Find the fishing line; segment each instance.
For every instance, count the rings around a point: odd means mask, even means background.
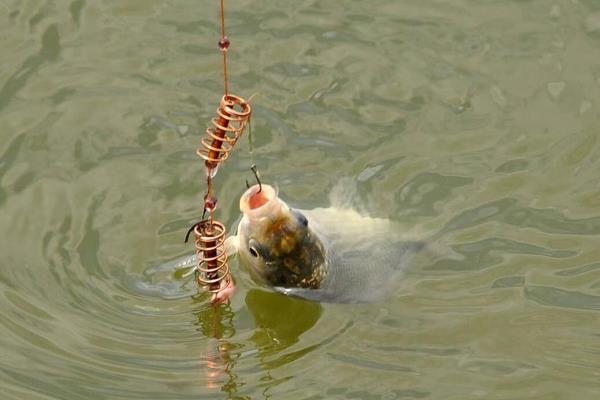
[[[197,259],[196,274],[198,284],[205,287],[213,293],[218,293],[232,284],[224,242],[226,231],[224,225],[215,218],[215,211],[217,207],[217,200],[213,192],[213,181],[219,166],[226,160],[251,119],[252,110],[249,102],[239,96],[229,93],[227,56],[231,42],[225,32],[224,0],[220,0],[220,10],[221,34],[218,43],[218,47],[223,57],[223,75],[224,93],[216,112],[217,116],[211,119],[211,125],[207,129],[196,152],[204,161],[206,172],[207,191],[204,197],[202,220],[194,224],[188,231],[186,235],[186,243],[191,232],[194,232]],[[250,145],[250,152],[252,161],[252,145]],[[204,218],[208,211],[208,218]]]

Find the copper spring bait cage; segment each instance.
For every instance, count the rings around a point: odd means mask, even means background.
[[[227,159],[231,150],[241,135],[249,120],[251,113],[251,108],[250,104],[240,97],[232,94],[227,94],[222,97],[217,113],[219,115],[211,120],[213,126],[206,129],[206,136],[201,139],[201,146],[197,150],[197,154],[205,160],[205,163],[209,171],[216,170],[219,164]]]
[[[212,195],[212,179],[216,172],[219,164],[225,161],[245,128],[251,115],[251,109],[250,104],[240,97],[232,94],[225,94],[222,98],[217,112],[218,116],[211,120],[213,126],[208,128],[205,135],[201,140],[201,145],[197,150],[197,155],[204,159],[207,170],[208,188],[204,208],[210,212],[210,219],[199,222],[194,228],[197,259],[197,280],[200,285],[206,286],[210,292],[218,292],[229,283],[224,286],[220,283],[225,279],[230,279],[226,252],[224,243],[225,229],[224,225],[213,218],[213,213],[216,206],[216,200]]]
[[[220,0],[221,36],[218,44],[223,56],[223,63],[224,93],[217,110],[217,116],[211,120],[212,126],[206,129],[206,134],[201,140],[201,144],[197,151],[197,155],[204,159],[207,173],[207,192],[204,199],[204,212],[209,211],[209,217],[201,221],[193,226],[196,247],[197,263],[196,270],[198,284],[205,286],[212,292],[219,292],[232,283],[227,262],[227,256],[225,246],[225,226],[214,219],[214,212],[217,202],[212,191],[212,180],[216,173],[219,165],[227,159],[231,151],[242,134],[251,117],[251,105],[241,97],[228,93],[227,74],[227,54],[230,42],[225,33],[224,10],[224,0]]]
[[[197,224],[194,228],[196,252],[198,263],[196,268],[197,272],[197,280],[199,284],[206,286],[209,291],[214,292],[218,292],[221,287],[221,281],[225,279],[229,279],[229,271],[224,243],[225,229],[222,223],[215,221],[211,222],[207,220]]]

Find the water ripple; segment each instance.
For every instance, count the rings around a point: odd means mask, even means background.
[[[257,289],[232,259],[239,292],[228,305],[213,307],[177,263],[194,249],[181,243],[188,226],[199,217],[204,171],[194,152],[222,93],[221,58],[214,46],[218,36],[218,10],[190,0],[173,3],[156,0],[36,2],[7,1],[3,8],[3,61],[0,65],[0,248],[0,345],[0,391],[6,399],[373,398],[522,398],[534,392],[538,397],[596,398],[598,375],[598,275],[600,221],[598,177],[599,149],[595,108],[600,103],[596,4],[590,1],[568,2],[519,1],[508,2],[436,1],[304,2],[284,0],[227,4],[227,27],[232,43],[229,61],[231,89],[244,96],[259,93],[253,100],[253,157],[266,181],[272,181],[290,204],[309,208],[326,205],[332,183],[358,181],[343,203],[399,223],[407,236],[429,241],[431,252],[411,264],[397,293],[387,302],[367,305],[320,305]],[[219,219],[234,227],[251,157],[244,137],[218,175]]]

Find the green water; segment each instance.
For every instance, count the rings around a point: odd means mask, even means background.
[[[218,2],[151,0],[1,0],[0,5],[0,388],[1,399],[201,399],[224,398],[282,399],[596,399],[600,397],[600,120],[600,2],[593,0],[474,1],[470,0],[274,1],[226,1],[232,91],[247,98],[254,93],[254,157],[265,181],[278,185],[281,196],[300,209],[327,205],[327,191],[343,177],[355,181],[361,201],[374,215],[400,221],[415,240],[438,233],[436,257],[410,265],[399,290],[385,303],[356,305],[315,304],[274,294],[253,286],[232,262],[239,289],[229,306],[213,309],[191,284],[155,267],[193,250],[181,242],[188,226],[198,218],[204,185],[202,165],[194,151],[222,95],[221,60],[218,50]],[[218,216],[231,228],[238,217],[237,202],[250,176],[248,145],[243,139],[217,176]]]

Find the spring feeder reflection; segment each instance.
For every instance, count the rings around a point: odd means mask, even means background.
[[[227,54],[230,42],[225,34],[224,15],[224,0],[221,0],[221,36],[218,46],[223,56],[224,80],[224,93],[217,110],[217,116],[211,120],[212,126],[206,129],[206,134],[201,140],[201,145],[197,150],[198,156],[205,160],[205,165],[207,177],[207,191],[204,197],[203,219],[193,227],[198,263],[196,269],[198,283],[212,292],[218,292],[229,285],[231,279],[228,266],[224,242],[225,236],[225,226],[214,218],[214,214],[217,204],[217,200],[213,193],[212,181],[217,172],[218,166],[228,158],[229,154],[242,134],[251,116],[251,108],[249,103],[241,97],[228,93],[227,68]],[[204,220],[207,211],[209,216]]]

